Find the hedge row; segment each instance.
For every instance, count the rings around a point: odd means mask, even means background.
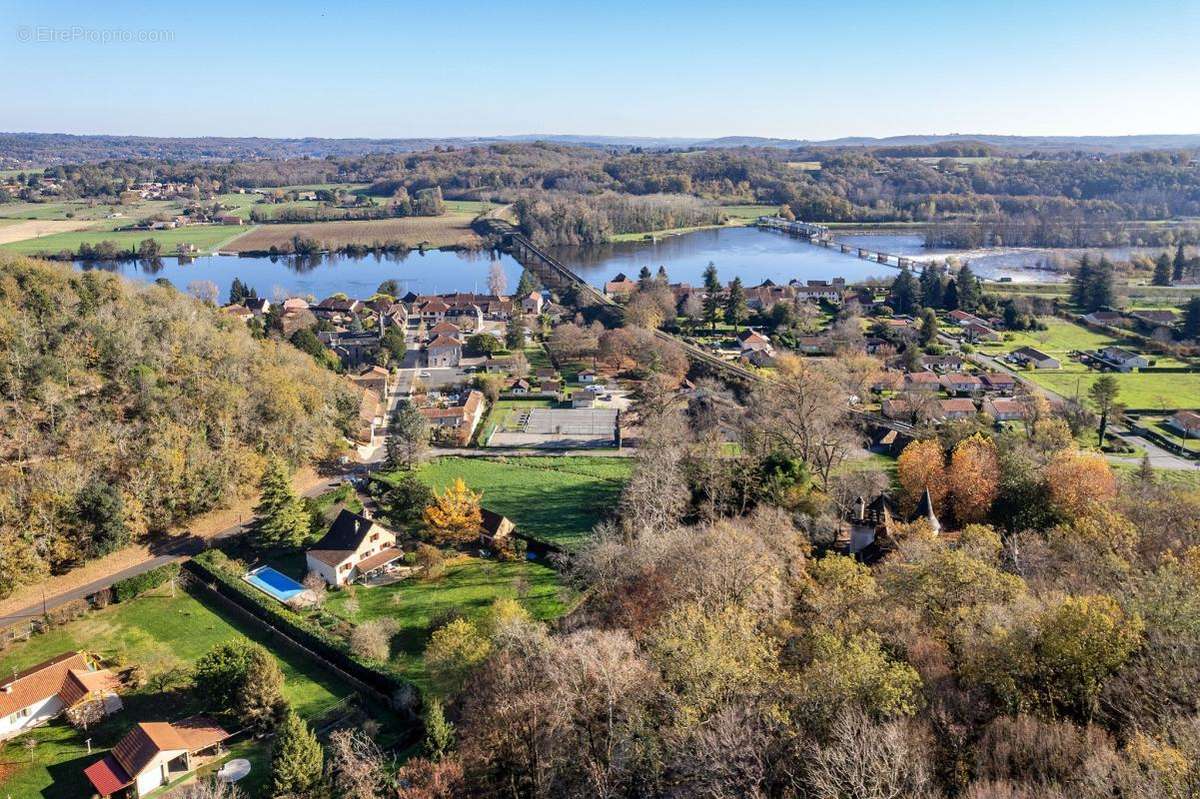
[[[255,589],[214,562],[217,550],[207,550],[186,563],[186,568],[211,585],[219,593],[265,622],[280,629],[291,638],[312,651],[319,653],[344,671],[387,696],[395,696],[399,693],[410,693],[420,696],[417,687],[394,672],[389,664],[362,659],[352,653],[347,642]]]
[[[180,572],[180,563],[173,562],[155,568],[141,574],[118,581],[112,585],[113,599],[117,602],[122,602],[130,600],[143,593],[158,587],[175,578]]]

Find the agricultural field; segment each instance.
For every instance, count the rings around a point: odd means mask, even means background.
[[[611,514],[632,468],[631,460],[617,457],[541,456],[512,458],[450,457],[433,460],[420,468],[417,477],[439,491],[461,476],[471,489],[483,492],[482,506],[511,518],[520,531],[532,537],[570,550],[586,541],[594,525]],[[398,479],[398,474],[378,476],[380,480]]]
[[[565,612],[564,589],[555,570],[547,566],[527,561],[500,562],[462,555],[449,561],[441,579],[425,581],[412,577],[388,586],[358,586],[329,593],[325,607],[336,616],[356,624],[378,618],[392,618],[400,627],[392,643],[394,662],[402,668],[403,676],[423,688],[427,688],[422,658],[434,623],[453,614],[461,614],[469,618],[480,618],[497,598],[516,598],[534,619],[553,620]]]
[[[82,242],[95,245],[105,241],[113,241],[122,249],[126,250],[137,247],[142,240],[151,239],[157,241],[163,256],[173,255],[178,244],[192,244],[202,253],[221,249],[225,243],[246,233],[247,228],[241,226],[207,225],[196,225],[164,230],[140,230],[134,231],[90,230],[60,233],[1,244],[0,248],[25,255],[54,254],[64,251],[77,252]],[[0,228],[0,242],[4,231]]]
[[[479,245],[481,240],[470,228],[473,214],[448,214],[438,217],[412,217],[377,220],[262,225],[222,247],[240,252],[267,251],[273,246],[280,248],[290,247],[294,236],[313,239],[331,248],[353,245],[369,246],[376,243],[398,242],[415,249],[422,244],[430,248],[474,247]]]
[[[0,217],[18,219],[59,220],[80,220],[104,222],[106,230],[160,214],[177,214],[182,207],[178,202],[167,200],[145,200],[129,204],[106,204],[91,200],[68,201],[39,203],[20,202],[0,204]],[[108,218],[115,213],[122,215],[114,219]]]
[[[44,797],[48,799],[73,799],[93,793],[81,770],[94,761],[137,721],[174,720],[205,709],[186,691],[170,690],[186,683],[186,674],[192,663],[218,643],[242,639],[261,640],[261,634],[227,618],[213,608],[179,588],[164,586],[129,602],[117,604],[17,644],[0,653],[0,673],[20,670],[68,650],[86,649],[119,666],[141,665],[148,676],[143,687],[123,694],[125,709],[84,734],[59,721],[39,728],[0,749],[0,763],[21,763],[6,774],[0,770],[0,793],[14,797]],[[281,648],[273,650],[284,672],[284,695],[303,717],[315,720],[353,692],[347,684],[313,664],[310,659]],[[265,795],[264,771],[269,758],[265,742],[241,741],[231,746],[231,755],[250,758],[255,769],[248,779],[251,799]],[[31,757],[22,742],[36,740]],[[84,741],[92,738],[93,753],[88,755]]]

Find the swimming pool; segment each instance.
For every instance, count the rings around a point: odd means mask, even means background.
[[[281,602],[286,603],[304,591],[304,587],[288,576],[269,566],[262,566],[247,573],[244,579],[267,594]]]

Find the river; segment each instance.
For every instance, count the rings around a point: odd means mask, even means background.
[[[492,262],[502,265],[509,291],[515,290],[522,267],[510,256],[486,252],[414,251],[406,254],[332,255],[309,259],[292,257],[206,256],[190,259],[164,258],[154,262],[80,263],[81,269],[101,268],[146,281],[164,278],[182,290],[195,281],[212,281],[224,296],[235,276],[258,291],[260,297],[311,296],[318,299],[340,292],[356,297],[369,297],[384,280],[395,279],[404,291],[425,294],[465,291],[486,292]],[[849,283],[874,276],[891,277],[895,269],[776,233],[749,228],[724,228],[661,238],[657,241],[620,243],[594,248],[558,248],[553,254],[598,288],[621,272],[635,278],[641,267],[665,267],[671,281],[700,285],[706,264],[715,262],[722,282],[739,276],[748,287],[769,279],[776,282],[844,277]],[[968,252],[924,250],[920,234],[863,234],[841,237],[837,240],[893,254],[910,255],[925,261],[953,256],[970,262],[976,273],[987,278],[1050,282],[1066,275],[1034,268],[1058,251],[1009,248]],[[1110,257],[1129,257],[1127,252],[1111,252]]]

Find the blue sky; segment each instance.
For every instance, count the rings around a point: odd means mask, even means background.
[[[0,0],[0,130],[161,135],[391,137],[547,133],[673,136],[761,135],[791,138],[973,132],[1046,135],[1200,133],[1200,0],[947,2],[850,0],[769,4],[665,0],[595,2],[319,2],[157,3]],[[104,41],[115,32],[135,41]]]

